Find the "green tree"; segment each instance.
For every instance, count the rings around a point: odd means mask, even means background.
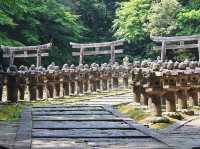
[[[180,3],[176,0],[161,0],[160,2],[156,2],[152,4],[151,11],[151,15],[149,15],[149,21],[148,28],[151,35],[157,35],[161,36],[168,35],[173,35],[175,34],[177,29],[176,18],[177,14],[179,11],[181,7]]]
[[[200,34],[200,25],[199,27],[200,21],[200,0],[191,0],[183,6],[177,16],[177,23],[179,31],[177,34],[178,35],[185,35]]]
[[[129,0],[131,1],[123,2],[122,2],[116,12],[116,20],[115,18],[113,27],[116,32],[115,31],[115,36],[119,38],[123,38],[129,41],[137,42],[146,40],[146,37],[148,37],[147,29],[147,25],[148,21],[149,10],[151,6],[151,0]]]
[[[46,43],[53,40],[54,46],[50,52],[50,56],[46,62],[54,61],[59,64],[63,64],[67,59],[70,63],[72,61],[71,54],[71,49],[68,44],[71,41],[76,41],[82,38],[81,34],[83,27],[80,23],[77,16],[72,14],[69,9],[65,6],[59,3],[55,0],[43,0],[45,1],[37,0],[17,0],[15,6],[16,9],[12,9],[9,5],[1,5],[0,10],[0,15],[5,17],[0,17],[0,44],[9,45],[34,45],[39,44]],[[33,62],[28,60],[29,64]]]

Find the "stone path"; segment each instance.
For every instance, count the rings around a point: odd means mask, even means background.
[[[148,133],[148,131],[144,133],[143,127],[135,123],[130,119],[121,116],[119,113],[109,106],[97,105],[51,105],[47,106],[41,106],[33,107],[32,110],[26,109],[25,113],[26,117],[27,117],[25,121],[32,118],[31,123],[27,124],[22,122],[22,127],[21,131],[26,134],[26,139],[19,130],[17,137],[18,141],[15,146],[16,149],[59,149],[107,149],[135,149],[169,149],[170,147],[154,137],[158,137],[152,134]],[[31,131],[29,128],[31,124]]]
[[[12,148],[15,141],[16,136],[16,132],[19,126],[19,123],[17,122],[12,122],[0,121],[0,146],[1,144],[0,149],[1,149],[1,146],[8,147],[8,148]]]
[[[104,97],[96,98],[89,100],[82,101],[73,103],[73,104],[77,104],[92,105],[111,105],[113,106],[121,104],[130,103],[133,101],[131,93],[128,93],[124,94],[119,94],[115,96],[108,96]]]
[[[198,116],[194,117],[193,117],[189,120],[185,122],[180,122],[160,132],[163,135],[165,135],[169,143],[170,141],[171,145],[175,145],[178,147],[176,148],[185,149],[200,149],[200,117]]]

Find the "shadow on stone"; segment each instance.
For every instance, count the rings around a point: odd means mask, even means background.
[[[0,145],[0,149],[10,149],[6,147],[5,147]]]

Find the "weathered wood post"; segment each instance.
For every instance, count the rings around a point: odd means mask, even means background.
[[[112,42],[110,49],[111,47],[111,61],[110,59],[111,64],[114,64],[115,62],[115,47],[113,43]]]
[[[162,45],[161,54],[161,60],[164,62],[166,58],[166,42],[164,41],[162,41]]]
[[[107,54],[111,55],[111,59],[110,60],[111,64],[114,64],[115,60],[115,54],[122,53],[123,53],[123,49],[115,49],[116,46],[120,46],[123,45],[124,41],[125,40],[120,40],[116,41],[109,42],[97,43],[91,43],[87,44],[73,43],[71,41],[70,45],[73,47],[71,48],[80,49],[80,52],[72,52],[72,56],[79,56],[79,64],[83,64],[83,59],[85,55],[89,56],[90,55],[96,56],[97,55],[109,55]],[[84,49],[88,49],[89,48],[95,48],[95,51],[84,51]],[[109,47],[112,49],[110,50],[100,50],[100,48],[104,48],[105,47]]]
[[[0,65],[0,103],[2,100],[3,89],[4,81],[4,76],[3,71],[4,73],[2,65]]]
[[[199,61],[200,63],[200,37],[198,40],[198,49]]]
[[[39,50],[37,50],[37,67],[41,66],[42,64],[41,65],[42,61],[41,63],[42,60],[41,55],[41,51]]]
[[[84,48],[81,48],[80,51],[80,55],[79,64],[83,64],[84,52]]]
[[[15,55],[14,51],[10,50],[10,56],[9,65],[13,65],[14,63],[14,56],[15,58],[14,54]]]

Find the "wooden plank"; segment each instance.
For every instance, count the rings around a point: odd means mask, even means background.
[[[52,43],[47,43],[49,44],[45,44],[36,46],[30,46],[18,47],[6,46],[2,45],[0,46],[2,50],[3,49],[4,51],[8,50],[15,51],[34,51],[48,49],[52,47]]]
[[[26,58],[33,57],[37,57],[37,54],[26,54],[28,55],[24,54],[15,54],[15,56],[13,57],[18,58]],[[41,56],[44,57],[46,57],[50,55],[47,53],[41,53]],[[4,54],[3,57],[6,58],[10,58],[10,55],[6,54]]]
[[[108,47],[112,45],[116,46],[120,46],[124,44],[125,41],[123,40],[119,40],[111,42],[96,43],[83,44],[70,42],[70,44],[72,47],[73,48],[78,48],[76,49],[85,48],[97,48],[104,47]]]
[[[111,54],[111,51],[109,50],[103,50],[105,51],[101,50],[103,51],[98,51],[98,54],[97,51],[85,51],[84,54],[85,56],[94,55],[102,55]],[[124,50],[122,49],[116,49],[115,52],[115,54],[118,54],[123,53]],[[72,52],[72,56],[80,56],[80,52]]]
[[[189,44],[185,45],[167,45],[166,48],[167,50],[172,49],[170,50],[177,49],[185,49],[198,48],[198,44]],[[156,46],[155,45],[154,50],[160,50],[163,48],[160,46]]]
[[[198,40],[200,37],[200,35],[194,35],[190,36],[181,36],[167,37],[153,36],[151,38],[152,40],[157,42],[168,41],[174,42],[179,41],[189,41]]]

